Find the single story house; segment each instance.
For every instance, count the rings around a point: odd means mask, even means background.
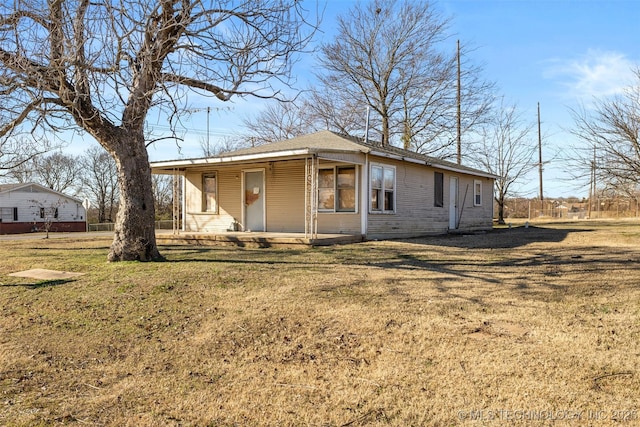
[[[307,238],[315,238],[319,234],[346,234],[368,239],[403,238],[457,231],[487,230],[492,228],[494,175],[475,169],[397,148],[366,143],[361,139],[326,131],[322,131],[287,140],[221,154],[213,157],[152,162],[152,173],[182,176],[181,231],[201,233],[222,233],[231,231],[289,233],[304,233]]]
[[[50,189],[35,183],[21,183],[19,184],[0,184],[0,234],[8,234],[25,233],[42,230],[49,226],[49,231],[62,231],[67,232],[86,231],[86,213],[82,201]]]

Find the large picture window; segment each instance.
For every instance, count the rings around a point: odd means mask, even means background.
[[[355,212],[356,204],[356,171],[355,166],[349,166],[347,167],[340,167],[320,169],[318,175],[318,194],[319,210],[327,212]]]
[[[216,213],[218,212],[217,191],[217,175],[214,173],[210,173],[203,175],[203,203],[202,210],[203,212]]]
[[[390,166],[372,165],[371,168],[371,178],[370,185],[371,191],[370,208],[371,212],[391,213],[395,213],[395,197],[396,177],[395,168]]]

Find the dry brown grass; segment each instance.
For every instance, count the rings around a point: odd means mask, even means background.
[[[35,240],[0,243],[0,424],[10,426],[59,425],[155,426],[159,425],[264,426],[416,426],[524,424],[529,425],[609,425],[615,417],[624,425],[640,424],[638,401],[640,394],[640,223],[604,221],[537,225],[471,236],[454,236],[404,241],[375,242],[309,250],[171,246],[161,248],[167,263],[105,263],[109,241]],[[87,273],[70,281],[35,282],[6,275],[35,267]]]

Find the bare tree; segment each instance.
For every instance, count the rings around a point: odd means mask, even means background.
[[[4,178],[22,183],[31,181],[31,173],[32,169],[29,165],[33,159],[51,149],[50,145],[46,140],[39,143],[32,138],[25,136],[16,136],[10,135],[3,138],[0,136],[0,178]]]
[[[39,216],[43,227],[37,231],[46,231],[45,239],[49,239],[49,234],[52,229],[54,223],[58,221],[60,207],[67,203],[67,201],[62,199],[56,199],[52,201],[30,200],[32,207],[39,208]],[[34,223],[39,221],[35,220]]]
[[[287,84],[295,54],[305,49],[316,27],[307,22],[300,2],[264,1],[220,1],[214,2],[179,0],[92,2],[87,0],[42,2],[25,0],[0,4],[0,92],[4,96],[0,111],[0,139],[26,128],[59,132],[69,129],[80,129],[94,137],[114,158],[118,171],[120,205],[108,260],[149,260],[162,259],[157,247],[154,227],[155,211],[145,129],[146,119],[152,109],[159,112],[172,128],[180,119],[181,108],[186,107],[188,93],[193,91],[225,101],[237,96],[277,97],[281,92],[270,83]]]
[[[298,107],[297,103],[291,102],[277,102],[268,104],[257,116],[243,119],[244,128],[246,129],[246,134],[244,137],[250,146],[255,146],[287,139],[317,130],[313,126],[305,117],[305,110]]]
[[[56,152],[51,154],[34,158],[31,162],[31,166],[35,177],[39,183],[48,187],[55,191],[68,194],[72,196],[77,195],[80,189],[80,165],[79,161],[76,157],[59,152]]]
[[[636,188],[640,183],[640,68],[635,70],[636,83],[626,88],[622,94],[608,98],[595,99],[593,107],[588,109],[584,107],[572,111],[575,126],[572,132],[584,143],[585,147],[578,156],[578,163],[591,169],[597,180],[603,185],[622,188]]]
[[[299,96],[295,102],[290,102],[270,104],[258,114],[244,119],[243,123],[246,130],[240,137],[240,145],[249,146],[255,146],[287,139],[321,130],[330,130],[349,135],[362,134],[365,117],[365,110],[361,105],[348,98],[332,98],[323,93],[323,90],[318,88],[307,91]]]
[[[92,203],[97,207],[98,215],[98,222],[112,222],[116,211],[118,197],[117,172],[116,164],[112,157],[100,146],[94,145],[85,151],[80,159],[82,184]]]
[[[170,175],[153,175],[152,178],[154,196],[156,207],[156,219],[171,219],[172,215],[173,199],[173,181],[174,177]]]
[[[358,117],[360,125],[358,133],[362,134],[366,107],[371,109],[370,132],[385,144],[394,144],[427,154],[445,156],[455,140],[457,111],[457,52],[443,48],[448,38],[449,19],[444,18],[429,1],[396,0],[388,1],[374,0],[367,3],[358,3],[346,14],[338,18],[338,33],[334,41],[322,46],[318,76],[320,84],[314,97],[325,99],[327,104],[359,110],[359,114],[350,113],[349,117]],[[465,71],[461,73],[463,106],[461,110],[463,130],[468,130],[487,114],[492,98],[493,85],[481,79],[480,67],[472,66],[463,49],[462,54]],[[332,108],[324,108],[325,114],[332,114]]]
[[[531,135],[534,125],[525,121],[515,105],[505,105],[501,103],[491,124],[485,127],[481,140],[477,145],[474,157],[479,166],[498,177],[495,182],[495,197],[498,207],[498,222],[504,225],[504,209],[506,197],[514,197],[512,193],[513,187],[538,165],[534,160],[536,152],[538,146],[535,139]]]

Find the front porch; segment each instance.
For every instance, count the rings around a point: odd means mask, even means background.
[[[360,235],[338,234],[316,234],[312,237],[303,233],[267,232],[243,232],[239,231],[215,232],[189,232],[181,231],[177,233],[167,230],[156,230],[156,239],[159,245],[185,244],[196,245],[229,245],[243,247],[259,248],[278,247],[313,247],[362,242],[364,237]]]

